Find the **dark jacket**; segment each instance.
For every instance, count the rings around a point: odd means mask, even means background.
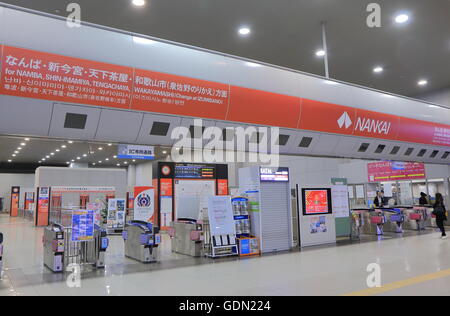
[[[421,196],[419,200],[419,204],[422,205],[427,205],[428,203],[427,198],[425,196]]]
[[[434,210],[433,213],[436,217],[436,220],[439,221],[447,221],[446,210],[445,205],[441,204],[439,204],[435,203],[433,206]],[[435,212],[439,209],[437,208],[442,209],[443,212]]]
[[[385,202],[385,198],[383,197],[377,197],[379,196],[375,197],[374,201],[373,202],[375,206],[380,207],[385,205],[386,204]]]

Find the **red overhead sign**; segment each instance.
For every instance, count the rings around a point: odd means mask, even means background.
[[[444,146],[450,146],[450,125],[440,124],[312,100],[214,82],[99,62],[3,45],[2,49],[1,64],[0,93],[6,95],[126,109],[253,124],[273,126],[339,134]]]
[[[424,163],[401,162],[385,161],[380,162],[368,163],[368,178],[369,182],[373,182],[396,181],[401,180],[424,179],[425,177],[425,167]]]

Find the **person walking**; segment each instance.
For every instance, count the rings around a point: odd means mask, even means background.
[[[443,239],[447,239],[444,223],[447,219],[446,211],[442,194],[436,192],[435,203],[433,206],[433,212],[432,214],[436,216],[436,224],[439,228],[440,229],[442,234],[441,238]]]

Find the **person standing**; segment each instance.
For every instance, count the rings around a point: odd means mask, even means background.
[[[428,205],[429,203],[427,198],[427,194],[423,192],[421,192],[420,195],[419,204],[422,205]]]
[[[373,200],[373,204],[377,207],[383,207],[386,203],[384,196],[384,192],[383,190],[381,191],[377,191],[375,199]]]
[[[436,192],[435,203],[433,206],[433,210],[434,209],[432,214],[436,216],[436,224],[439,228],[440,229],[442,234],[441,238],[443,239],[447,239],[447,237],[445,229],[444,222],[447,221],[446,211],[442,194]]]

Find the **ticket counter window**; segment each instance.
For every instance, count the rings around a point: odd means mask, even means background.
[[[412,182],[410,181],[400,181],[399,183],[398,181],[399,199],[399,204],[402,205],[410,205],[414,204],[414,198],[412,188]]]
[[[436,193],[440,193],[442,194],[444,199],[444,203],[447,203],[447,198],[446,193],[447,195],[447,191],[445,188],[444,179],[432,179],[428,180],[428,193],[430,196],[430,200],[431,204],[434,204],[435,200]]]
[[[397,183],[395,182],[382,182],[380,188],[378,188],[385,192],[384,193],[385,201],[386,204],[390,204],[389,201],[393,202],[392,204],[399,204],[398,203],[398,191]]]
[[[426,184],[425,180],[413,180],[412,182],[412,186],[413,194],[414,204],[419,205],[420,193],[423,192],[427,194],[428,194],[427,184]]]

